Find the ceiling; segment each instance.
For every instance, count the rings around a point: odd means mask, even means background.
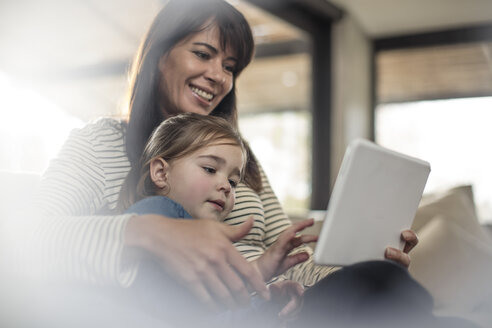
[[[125,93],[126,83],[125,71],[138,46],[139,39],[163,3],[159,0],[35,0],[0,0],[0,7],[0,71],[9,76],[20,87],[34,89],[69,113],[86,121],[102,115],[117,115],[119,111],[118,107]]]
[[[164,4],[165,0],[0,0],[0,77],[7,77],[12,84],[35,90],[67,112],[84,120],[88,120],[103,115],[119,115],[126,88],[126,71],[140,39],[145,32],[152,18]],[[492,0],[332,0],[337,5],[354,18],[369,37],[375,38],[469,25],[492,21]],[[229,0],[245,14],[252,25],[257,44],[303,38],[303,33],[273,16],[248,4],[243,0]],[[270,58],[268,64],[262,64],[257,58],[258,70],[263,72],[274,67],[276,62]],[[293,74],[283,72],[280,77],[292,81]],[[281,69],[292,65],[285,61],[278,61]],[[242,92],[253,97],[255,92]],[[305,68],[294,71],[305,72]]]
[[[377,38],[450,29],[492,22],[492,1],[488,0],[331,0],[329,1],[351,14],[370,38]]]

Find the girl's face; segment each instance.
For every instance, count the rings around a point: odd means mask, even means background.
[[[240,147],[232,144],[231,140],[219,140],[188,155],[168,163],[167,172],[167,189],[166,196],[182,205],[191,216],[198,219],[224,220],[233,208],[235,200],[235,188],[240,180],[240,173],[244,163],[243,153]]]
[[[159,60],[159,69],[161,76],[159,88],[161,93],[161,105],[166,113],[192,112],[204,115],[208,115],[232,89],[237,62],[231,49],[222,49],[220,43],[220,33],[217,25],[213,23],[210,27],[181,41]]]

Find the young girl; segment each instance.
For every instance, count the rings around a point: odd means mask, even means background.
[[[246,148],[238,132],[224,119],[212,116],[204,116],[192,113],[188,113],[175,116],[166,120],[158,126],[149,139],[142,155],[139,166],[133,168],[123,186],[119,201],[120,209],[126,209],[126,213],[147,214],[157,214],[175,218],[190,218],[223,221],[232,210],[235,200],[235,188],[243,178],[247,156]],[[266,282],[298,263],[305,261],[308,257],[307,253],[288,255],[293,249],[304,243],[315,241],[318,237],[307,235],[296,236],[296,233],[313,224],[313,220],[305,220],[285,230],[279,237],[276,243],[253,263]],[[280,318],[292,317],[301,308],[303,289],[300,284],[292,281],[276,281],[269,286],[275,303],[279,303],[281,310],[279,314]],[[239,316],[243,317],[250,313],[251,308],[228,314],[229,319],[237,320]],[[254,300],[252,306],[257,308],[266,306],[260,300]]]

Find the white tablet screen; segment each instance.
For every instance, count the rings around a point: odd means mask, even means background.
[[[346,265],[362,261],[384,259],[384,249],[389,246],[402,249],[403,245],[400,239],[400,232],[410,228],[423,192],[430,170],[429,163],[397,152],[386,149],[372,142],[362,139],[357,139],[350,144],[345,154],[328,206],[327,211],[316,247],[314,257],[315,263],[329,265]]]

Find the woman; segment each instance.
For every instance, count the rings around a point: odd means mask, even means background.
[[[252,58],[254,46],[250,27],[242,15],[229,4],[221,0],[195,1],[171,0],[155,19],[139,50],[132,67],[129,100],[130,115],[128,125],[111,119],[100,120],[72,133],[57,158],[53,160],[42,181],[37,200],[38,210],[44,218],[38,221],[31,239],[37,255],[39,271],[94,283],[130,286],[137,275],[138,258],[142,253],[151,254],[160,260],[170,277],[206,304],[233,307],[248,301],[249,291],[255,291],[267,299],[269,294],[260,276],[230,243],[234,241],[238,250],[249,260],[258,258],[291,223],[283,212],[264,174],[252,156],[247,165],[245,184],[238,185],[236,206],[225,222],[229,225],[203,220],[176,220],[154,215],[113,215],[121,186],[130,169],[138,160],[148,137],[154,128],[165,118],[180,112],[190,112],[224,117],[235,126],[237,118],[235,91],[235,80]],[[312,285],[330,272],[330,268],[315,267],[310,260],[290,270],[289,277],[307,285]],[[390,250],[386,256],[408,267],[409,261],[407,253],[418,242],[415,233],[406,230],[401,237],[408,243],[405,252]],[[302,256],[298,256],[298,263],[307,259]],[[255,216],[254,225],[247,217]]]

